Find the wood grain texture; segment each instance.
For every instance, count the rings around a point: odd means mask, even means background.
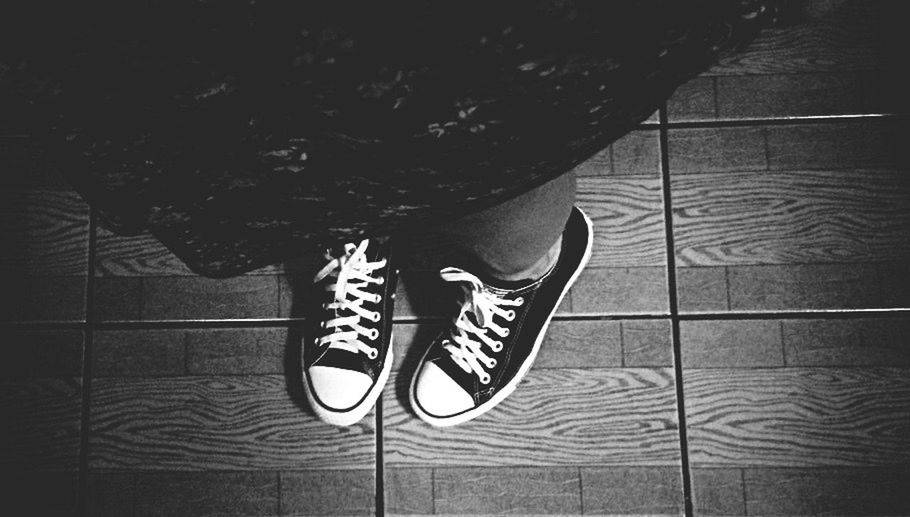
[[[684,381],[690,460],[694,466],[866,466],[910,462],[910,378],[906,369],[856,367],[852,368],[817,368],[685,370]]]
[[[676,285],[679,309],[683,313],[729,311],[727,277],[727,267],[687,267],[683,266],[676,269]]]
[[[390,467],[384,470],[385,477],[384,485],[385,515],[391,515],[434,514],[433,485],[433,468]]]
[[[733,468],[695,468],[690,470],[693,495],[693,507],[697,515],[746,515],[746,506],[744,497],[743,476],[741,469]]]
[[[907,515],[910,511],[910,498],[906,489],[910,481],[910,469],[905,465],[895,468],[864,468],[784,469],[750,468],[744,471],[748,515]]]
[[[196,276],[190,269],[158,240],[150,234],[145,233],[133,236],[121,236],[104,229],[99,228],[97,236],[96,274],[100,276]],[[282,264],[275,264],[245,274],[249,275],[266,274],[276,274],[282,272]]]
[[[784,366],[784,357],[781,333],[781,322],[774,320],[731,320],[729,321],[684,321],[680,323],[680,342],[683,366],[687,368],[732,367],[763,367]]]
[[[809,125],[770,126],[766,128],[768,151],[768,166],[770,170],[793,170],[816,169],[827,170],[850,169],[906,169],[907,160],[903,152],[906,140],[906,129],[899,121],[880,119],[868,119],[855,121]]]
[[[624,178],[579,178],[577,190],[577,204],[591,219],[594,224],[594,246],[588,267],[624,267],[661,266],[665,264],[666,258],[661,182],[659,178]]]
[[[86,295],[86,276],[63,276],[59,277],[43,276],[0,275],[0,321],[27,322],[36,322],[57,321],[74,322],[85,321],[86,315],[85,305]]]
[[[6,330],[0,334],[0,378],[6,379],[19,378],[64,377],[78,377],[82,375],[83,331],[71,330]]]
[[[910,185],[903,178],[904,172],[883,171],[812,171],[767,173],[761,175],[738,173],[682,176],[673,179],[674,211],[674,231],[677,259],[684,266],[809,263],[862,262],[910,260]]]
[[[664,313],[668,311],[666,272],[663,267],[634,267],[632,268],[590,268],[583,271],[570,292],[573,314],[623,314],[646,313]]]
[[[623,357],[623,367],[673,367],[672,329],[669,320],[628,320],[620,322],[621,326]]]
[[[793,366],[893,366],[910,367],[910,318],[861,319],[829,320],[783,320],[781,324],[787,364]]]
[[[77,470],[79,457],[82,397],[82,382],[77,378],[37,378],[33,379],[0,379],[0,436],[5,437],[0,443],[0,468],[16,470]]]
[[[766,170],[768,166],[766,151],[766,129],[761,127],[729,127],[717,128],[701,128],[671,129],[668,134],[668,151],[670,172],[674,177],[683,174],[746,171],[753,172]]]
[[[807,72],[836,72],[882,68],[884,55],[881,19],[889,9],[894,10],[897,6],[889,7],[887,2],[873,2],[851,1],[838,8],[822,19],[789,27],[767,29],[743,52],[737,52],[724,57],[704,75],[736,75]]]
[[[283,376],[208,377],[150,378],[103,378],[94,380],[91,401],[90,463],[93,468],[157,470],[293,469],[306,468],[367,468],[374,464],[374,417],[369,415],[351,428],[337,428],[322,423],[304,409],[305,401],[289,396],[287,381]]]
[[[716,77],[718,114],[720,118],[771,118],[822,115],[860,114],[864,112],[864,101],[861,87],[862,83],[860,73],[780,74]]]
[[[391,466],[528,466],[581,465],[675,465],[679,459],[673,373],[668,369],[532,369],[515,392],[496,408],[475,420],[454,428],[432,428],[411,415],[404,405],[390,393],[385,397],[384,416],[384,459]]]
[[[88,207],[75,192],[61,190],[35,189],[23,191],[5,189],[0,197],[0,234],[3,244],[0,254],[0,273],[30,276],[85,276],[87,272],[88,236]]]
[[[308,471],[280,472],[281,500],[280,511],[281,515],[375,515],[375,479],[373,470],[308,470]]]
[[[795,265],[737,266],[727,268],[729,285],[730,311],[798,310],[803,309],[848,309],[878,307],[882,305],[879,291],[877,270],[874,266],[863,264],[831,264],[827,265]]]
[[[581,500],[579,472],[577,468],[555,467],[541,467],[501,468],[490,467],[486,468],[434,468],[434,484],[435,508],[437,513],[474,515],[483,514],[581,514]]]
[[[684,498],[682,484],[682,473],[680,467],[581,467],[584,513],[596,515],[644,515],[665,514],[682,515]]]
[[[278,317],[279,292],[277,276],[267,275],[250,275],[224,279],[212,279],[200,277],[142,277],[142,320],[220,319],[272,318]]]
[[[186,373],[186,349],[184,331],[169,329],[144,331],[128,330],[119,330],[99,331],[94,334],[92,357],[92,375],[96,377],[156,377],[181,375]]]

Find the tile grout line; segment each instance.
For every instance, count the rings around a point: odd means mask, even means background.
[[[689,517],[693,516],[692,489],[691,476],[689,462],[682,365],[681,360],[680,325],[676,280],[675,245],[673,230],[673,220],[668,142],[669,136],[667,107],[665,102],[659,109],[659,128],[663,205],[667,268],[667,291],[672,333],[672,342],[674,362],[674,376],[677,406],[678,430],[685,516]]]
[[[97,249],[96,233],[97,229],[97,212],[90,208],[88,222],[88,248],[86,290],[85,297],[85,324],[83,331],[82,395],[81,400],[79,466],[77,515],[88,515],[88,500],[89,484],[88,480],[89,466],[88,453],[90,425],[90,396],[92,381],[93,338],[95,321],[94,310],[94,297],[95,257]]]
[[[675,315],[681,321],[723,320],[823,319],[840,320],[910,316],[910,307],[874,308],[847,309],[812,309],[729,311],[714,312],[710,311],[683,313]],[[175,320],[123,320],[92,323],[91,328],[96,331],[123,330],[206,329],[282,328],[295,326],[305,321],[299,318],[286,319],[197,319]],[[673,316],[667,313],[580,313],[576,314],[561,314],[554,316],[554,321],[615,321],[638,320],[666,320]],[[0,322],[0,329],[35,330],[70,330],[85,331],[89,327],[88,323],[77,321],[39,321],[11,322]],[[395,324],[437,324],[445,321],[443,317],[421,316],[395,319]]]

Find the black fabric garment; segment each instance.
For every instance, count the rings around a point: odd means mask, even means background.
[[[52,4],[21,2],[20,12],[5,17],[0,55],[0,107],[12,126],[26,127],[43,140],[81,193],[108,219],[125,228],[148,229],[195,271],[208,276],[229,276],[294,257],[306,246],[391,234],[490,206],[563,174],[644,120],[682,83],[707,68],[721,52],[737,49],[786,12],[782,0],[550,0],[350,2],[174,1],[150,0],[136,4],[127,2]]]

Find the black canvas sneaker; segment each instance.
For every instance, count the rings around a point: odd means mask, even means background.
[[[435,426],[451,426],[470,420],[490,410],[513,392],[534,361],[553,314],[590,257],[593,237],[592,222],[580,209],[574,207],[562,236],[561,250],[556,262],[547,273],[537,280],[512,282],[480,277],[458,268],[446,268],[441,271],[443,280],[460,283],[464,292],[460,312],[449,329],[442,332],[428,348],[412,380],[409,394],[412,407],[421,419]]]
[[[307,336],[304,341],[303,358],[304,386],[309,403],[316,414],[325,422],[336,425],[352,425],[364,417],[375,403],[388,378],[393,360],[392,347],[392,314],[397,272],[391,268],[391,241],[368,240],[355,244],[346,244],[342,253],[335,258],[329,250],[325,258],[330,261],[314,278],[319,306],[310,311]]]

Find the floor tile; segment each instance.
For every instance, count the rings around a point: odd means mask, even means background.
[[[731,311],[760,311],[822,309],[859,309],[883,306],[875,266],[864,264],[851,265],[829,264],[825,265],[777,265],[728,267],[728,275],[730,307]]]
[[[883,3],[849,1],[842,3],[822,18],[801,24],[767,29],[741,53],[732,53],[723,57],[707,73],[712,76],[729,75],[758,75],[778,73],[814,73],[837,72],[886,68],[887,47],[888,39],[882,37],[883,16],[894,16],[888,13],[896,8]]]
[[[678,263],[682,266],[719,266],[769,264],[875,263],[910,260],[910,188],[903,179],[904,171],[843,170],[839,171],[803,171],[764,173],[724,173],[675,176],[672,180],[674,211],[674,233]]]
[[[726,267],[719,266],[697,267],[689,267],[681,266],[676,269],[676,285],[678,306],[681,313],[704,312],[721,312],[730,310],[728,290],[728,272]]]
[[[620,322],[623,354],[623,367],[673,367],[672,330],[670,320],[627,320]]]
[[[746,469],[744,474],[747,511],[749,515],[902,515],[910,511],[910,498],[906,492],[907,470],[905,465],[903,468],[860,468],[850,469],[840,468],[808,469],[754,468]]]
[[[305,471],[280,472],[281,490],[281,515],[375,515],[375,479],[373,470],[311,470]]]
[[[81,436],[82,382],[81,378],[83,337],[81,332],[49,330],[42,331],[6,330],[2,334],[3,345],[0,349],[0,363],[5,365],[0,373],[0,407],[3,411],[0,417],[0,434],[4,437],[0,451],[0,470],[7,472],[28,471],[38,473],[50,471],[75,473],[78,468]]]
[[[781,333],[781,322],[773,320],[733,320],[731,321],[681,321],[680,326],[680,335],[683,367],[690,368],[736,367],[748,368],[784,366],[784,356]]]
[[[577,468],[556,467],[492,468],[449,468],[434,469],[434,504],[436,513],[473,515],[486,514],[570,514],[577,515],[581,513],[581,500],[579,472]]]
[[[590,268],[583,271],[570,292],[573,314],[606,315],[648,313],[655,314],[668,313],[668,303],[665,267],[634,267],[632,268]]]
[[[681,470],[674,467],[582,467],[581,472],[584,510],[585,514],[602,515],[630,515],[634,514],[649,515],[661,514],[674,515],[681,515],[684,507]]]
[[[765,129],[761,127],[726,127],[716,128],[703,128],[671,129],[668,134],[668,150],[670,171],[675,175],[745,171],[750,172],[767,170],[766,139]]]
[[[248,275],[224,279],[213,279],[191,276],[155,277],[104,277],[97,279],[97,313],[99,321],[139,320],[251,319],[277,318],[279,314],[279,278],[275,275]]]
[[[693,507],[695,515],[746,515],[746,506],[744,497],[743,476],[741,469],[735,468],[693,468],[691,472],[693,495]]]
[[[0,274],[2,319],[16,321],[43,321],[48,320],[79,321],[85,318],[85,289],[87,272],[88,240],[88,207],[77,194],[64,188],[4,189],[0,211],[0,238],[3,244],[0,254]]]
[[[234,470],[269,469],[278,470],[339,468],[371,468],[374,463],[375,444],[372,413],[350,428],[336,428],[320,422],[309,412],[301,387],[282,375],[264,375],[218,376],[203,376],[151,378],[98,378],[93,381],[91,404],[90,466],[95,469],[160,470]]]
[[[386,506],[385,515],[409,515],[420,514],[427,515],[435,513],[434,492],[434,470],[430,468],[395,467],[385,469],[384,486],[385,490],[384,497]]]
[[[855,121],[818,124],[798,124],[767,127],[768,167],[772,170],[793,170],[818,169],[823,170],[901,168],[907,163],[901,152],[905,139],[905,131],[900,121],[881,119],[868,119]]]
[[[881,367],[815,368],[790,367],[773,369],[685,369],[684,383],[690,457],[693,466],[856,466],[910,463],[910,384],[906,369]]]
[[[134,516],[211,515],[238,516],[257,515],[278,515],[278,486],[277,473],[271,472],[159,472],[135,474],[134,479]]]
[[[592,220],[594,227],[594,244],[588,268],[662,266],[666,265],[666,250],[661,178],[635,177],[617,178],[580,178],[578,182],[577,204]]]
[[[851,318],[840,320],[810,319],[804,320],[785,320],[781,321],[786,364],[792,366],[885,366],[910,367],[910,348],[907,344],[910,333],[910,318]]]
[[[673,376],[670,369],[595,368],[585,369],[554,368],[550,369],[532,369],[517,390],[499,406],[473,421],[454,428],[433,428],[412,417],[407,404],[407,378],[401,379],[396,387],[389,387],[384,398],[384,458],[390,466],[505,466],[631,465],[678,465],[679,457]]]

